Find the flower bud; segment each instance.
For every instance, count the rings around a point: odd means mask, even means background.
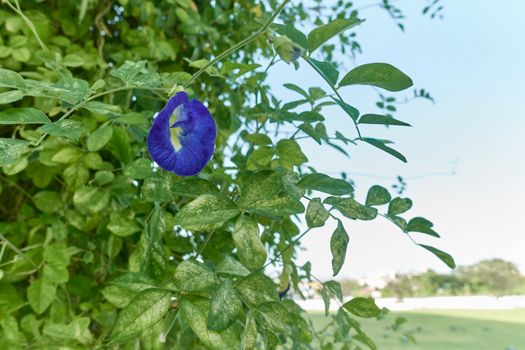
[[[298,45],[293,42],[286,36],[280,36],[273,39],[274,48],[282,60],[288,63],[296,60],[303,54],[303,49]]]

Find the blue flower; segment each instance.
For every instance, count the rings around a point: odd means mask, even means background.
[[[180,176],[191,176],[200,172],[212,157],[216,136],[216,127],[213,117],[205,106],[199,100],[189,100],[186,92],[178,92],[170,99],[154,120],[148,136],[148,149],[152,159],[161,167]]]

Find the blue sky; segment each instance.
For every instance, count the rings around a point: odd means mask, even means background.
[[[525,99],[525,46],[522,39],[525,34],[525,1],[517,0],[499,2],[484,0],[445,1],[445,19],[432,21],[419,14],[425,1],[406,1],[397,3],[408,16],[405,33],[400,32],[384,11],[369,8],[361,14],[368,20],[356,30],[364,52],[355,63],[389,62],[413,77],[415,87],[428,89],[436,101],[436,105],[420,100],[402,106],[397,117],[412,124],[412,128],[385,128],[371,125],[361,130],[367,136],[388,138],[396,142],[395,147],[409,159],[407,164],[363,144],[348,149],[351,154],[350,160],[336,152],[309,142],[303,144],[311,162],[318,170],[332,174],[346,170],[356,182],[357,198],[363,200],[369,187],[375,183],[388,187],[395,182],[395,176],[400,175],[409,179],[405,196],[414,200],[414,206],[410,214],[423,216],[434,222],[436,231],[443,236],[438,240],[415,234],[414,238],[423,243],[429,243],[452,254],[458,264],[470,264],[485,258],[499,257],[515,262],[525,271],[525,231],[523,227],[525,188],[525,116],[523,110]],[[377,219],[372,222],[343,221],[351,239],[346,262],[339,276],[357,277],[366,274],[417,271],[431,268],[447,272],[446,267],[429,253],[416,246],[395,227],[388,222]],[[330,235],[336,225],[332,224],[308,233],[303,242],[307,250],[301,254],[301,260],[312,262],[314,274],[325,279],[331,275]],[[281,86],[284,82],[292,82],[303,87],[324,86],[312,70],[305,66],[296,72],[284,63],[280,63],[270,70],[269,78],[277,95],[286,101],[299,97]],[[348,87],[341,90],[344,99],[364,112],[375,112],[376,92],[369,87]],[[329,108],[324,111],[328,128],[341,130],[353,137],[354,130],[349,118],[337,108]],[[451,172],[457,159],[456,175],[438,175]],[[352,67],[351,59],[343,59],[348,63],[347,70]]]

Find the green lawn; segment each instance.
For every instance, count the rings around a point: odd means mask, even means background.
[[[427,310],[408,312],[392,312],[384,321],[368,320],[361,321],[363,328],[376,342],[380,350],[399,350],[403,349],[439,350],[525,350],[525,309],[508,310]],[[402,336],[386,329],[398,315],[408,319],[408,323],[404,324],[404,329],[411,331],[417,341],[417,345],[402,340]],[[318,329],[322,328],[328,321],[324,314],[310,313],[312,320]]]

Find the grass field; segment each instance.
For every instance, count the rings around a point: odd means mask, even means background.
[[[525,350],[525,309],[515,309],[513,310],[428,310],[408,312],[392,312],[384,321],[368,320],[360,321],[364,329],[376,342],[380,350],[472,350]],[[411,331],[416,338],[417,344],[413,344],[403,340],[400,334],[394,333],[386,328],[398,316],[404,316],[409,321],[404,326],[404,330]],[[329,321],[323,314],[310,313],[311,319],[319,330]]]

